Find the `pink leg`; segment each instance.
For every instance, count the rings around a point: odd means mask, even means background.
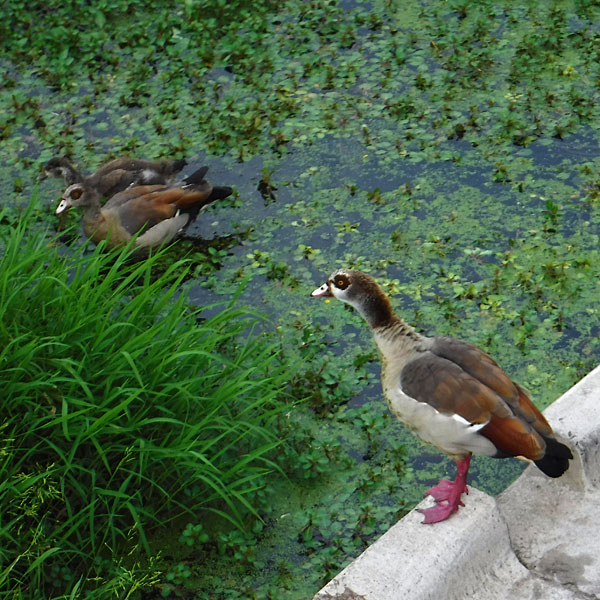
[[[431,496],[436,500],[436,505],[427,509],[418,509],[425,516],[423,523],[428,524],[436,523],[445,520],[458,510],[459,506],[465,506],[461,500],[462,493],[468,493],[466,482],[468,470],[470,465],[471,455],[457,462],[457,474],[454,481],[442,480],[435,486],[428,490],[426,494]]]

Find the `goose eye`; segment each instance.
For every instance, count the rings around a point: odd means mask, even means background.
[[[332,282],[335,287],[339,289],[344,290],[348,288],[350,284],[349,278],[344,274],[338,274],[333,280]]]
[[[80,189],[75,189],[71,191],[70,196],[71,198],[76,200],[80,198],[82,195],[83,191]]]

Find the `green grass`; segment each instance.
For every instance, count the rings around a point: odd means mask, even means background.
[[[278,354],[278,344],[260,331],[261,317],[234,307],[235,297],[226,305],[190,309],[182,283],[187,272],[182,260],[157,273],[159,253],[140,263],[130,260],[131,249],[115,254],[82,249],[60,253],[55,239],[42,230],[34,230],[34,208],[30,208],[12,228],[5,228],[0,257],[0,380],[4,392],[3,415],[0,425],[0,596],[10,598],[91,597],[105,598],[121,589],[130,592],[153,579],[151,567],[140,573],[135,565],[140,556],[156,553],[147,540],[151,532],[185,515],[190,521],[209,510],[242,530],[249,515],[257,515],[256,494],[276,465],[271,459],[279,442],[275,420],[286,404],[281,396],[288,370]]]

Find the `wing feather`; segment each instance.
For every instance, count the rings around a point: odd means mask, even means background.
[[[458,415],[474,425],[483,424],[480,433],[493,443],[501,455],[522,456],[535,460],[543,456],[545,447],[543,436],[551,435],[551,430],[545,419],[521,387],[514,383],[488,355],[474,345],[449,338],[436,338],[430,348],[404,367],[400,375],[401,390],[417,401],[427,403],[443,414]]]

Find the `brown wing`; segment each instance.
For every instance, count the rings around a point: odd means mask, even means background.
[[[201,206],[209,197],[213,187],[207,182],[203,182],[203,184],[192,187],[178,187],[168,188],[163,191],[159,191],[152,193],[151,203],[155,206],[173,205],[180,209],[199,205]]]
[[[134,159],[125,157],[121,157],[113,160],[100,167],[94,174],[94,176],[101,177],[115,170],[119,170],[132,172],[136,172],[149,169],[166,178],[171,176],[180,171],[186,164],[185,159],[171,160],[154,160]]]
[[[105,198],[109,198],[122,191],[128,191],[129,186],[153,187],[155,185],[160,188],[164,188],[167,177],[165,175],[152,171],[148,175],[142,169],[136,170],[115,169],[98,178],[95,174],[90,180],[92,187],[95,187],[99,194]]]
[[[552,435],[552,430],[546,419],[533,403],[524,389],[512,381],[508,376],[489,355],[475,345],[448,337],[436,337],[432,348],[432,352],[451,361],[495,392],[507,403],[513,413],[528,423],[538,432],[543,435]]]
[[[134,198],[120,205],[116,209],[120,223],[127,232],[133,235],[157,224],[176,215],[178,209],[175,204],[166,202],[160,203],[153,202],[153,194],[146,194]]]
[[[99,177],[97,173],[88,179],[88,183],[97,190],[102,197],[110,196],[128,187],[131,182],[131,175],[128,171],[121,169],[114,169]]]
[[[142,186],[136,186],[120,192],[111,197],[105,204],[105,208],[115,208],[142,197],[157,191],[165,190],[168,188],[164,185],[146,185]]]
[[[209,183],[198,187],[137,186],[118,194],[108,201],[105,208],[112,208],[117,210],[119,220],[126,231],[133,235],[155,225],[164,220],[175,216],[178,210],[198,209],[206,203],[212,189]]]
[[[126,157],[123,157],[114,159],[103,165],[91,176],[96,178],[103,177],[114,171],[119,171],[123,172],[130,171],[137,171],[148,168],[155,168],[155,164],[159,164],[159,161],[151,161],[140,159],[133,159]]]
[[[456,414],[474,424],[488,423],[493,413],[502,418],[510,417],[512,413],[496,392],[466,372],[458,365],[429,351],[424,353],[418,358],[408,363],[401,372],[401,387],[405,393],[419,401],[428,403],[442,413],[451,415]]]
[[[546,443],[539,433],[534,430],[528,425],[521,420],[515,417],[505,418],[499,418],[495,415],[491,415],[490,421],[485,427],[480,430],[480,433],[494,443],[495,446],[503,453],[510,456],[523,456],[532,460],[539,460],[545,455]]]
[[[491,374],[479,366],[476,370],[484,372],[481,379],[476,375],[470,373],[461,365],[462,357],[456,355],[454,361],[443,356],[436,347],[437,339],[431,350],[406,365],[401,373],[401,387],[405,393],[419,401],[428,403],[441,413],[451,415],[457,414],[472,424],[488,423],[479,432],[493,442],[501,455],[521,455],[535,460],[543,456],[545,445],[543,440],[526,419],[521,417],[519,407],[519,390],[501,370],[491,358],[474,346],[467,344],[465,349],[468,355],[466,362],[470,363],[473,359],[472,349],[478,350],[488,360],[484,360],[484,364],[488,364]],[[460,353],[460,344],[451,346],[455,355]],[[508,403],[504,395],[513,401]],[[499,391],[495,390],[494,385],[498,385]]]
[[[129,169],[128,164],[130,161],[130,159],[121,157],[121,158],[114,159],[106,163],[100,167],[98,169],[94,174],[94,176],[103,176],[112,171],[117,170],[121,170],[121,171]]]

